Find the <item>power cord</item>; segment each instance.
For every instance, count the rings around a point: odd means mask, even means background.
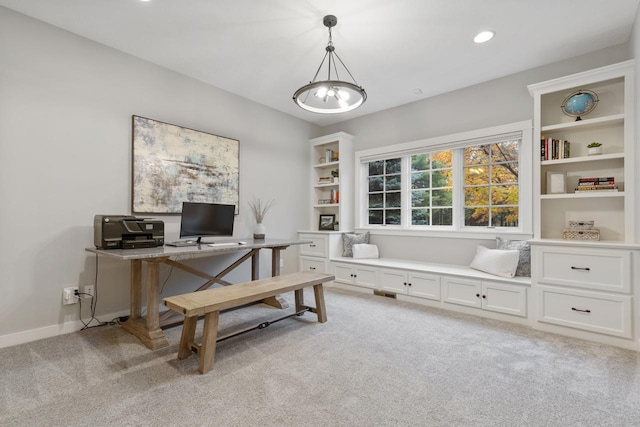
[[[94,295],[87,293],[75,291],[75,296],[78,296],[79,308],[79,318],[83,325],[83,327],[79,330],[83,330],[96,327],[111,325],[120,325],[128,319],[128,316],[117,317],[108,322],[104,322],[95,317],[95,313],[98,299],[98,282],[99,258],[97,254],[95,254],[95,264]],[[87,295],[91,297],[90,306],[90,311],[91,317],[87,323],[82,318],[82,298]],[[88,326],[94,321],[99,322],[96,325]]]

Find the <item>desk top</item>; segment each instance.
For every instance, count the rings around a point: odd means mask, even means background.
[[[202,254],[213,255],[225,253],[229,253],[258,248],[284,248],[293,245],[299,245],[313,242],[305,240],[267,239],[232,239],[219,243],[230,243],[244,241],[246,245],[228,246],[209,246],[206,242],[198,246],[180,247],[175,247],[167,246],[152,248],[128,249],[109,249],[85,248],[86,251],[122,260],[147,259],[176,256],[181,255],[195,255]]]

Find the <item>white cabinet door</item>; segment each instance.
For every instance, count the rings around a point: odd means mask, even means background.
[[[374,289],[378,289],[378,269],[374,267],[362,266],[354,266],[354,279],[353,284],[360,286]]]
[[[359,286],[375,289],[378,287],[378,269],[374,267],[343,263],[333,263],[333,269],[335,278],[335,282]]]
[[[506,285],[490,282],[483,282],[481,299],[482,301],[482,308],[486,310],[524,317],[527,317],[527,292],[526,288],[515,285]]]
[[[334,263],[333,266],[334,274],[335,278],[335,282],[347,284],[354,284],[354,270],[352,265],[348,264]]]
[[[381,269],[380,272],[380,278],[379,282],[380,290],[385,291],[396,293],[405,294],[407,293],[407,273],[401,270]]]
[[[443,277],[444,302],[479,308],[482,308],[481,295],[481,282],[465,279],[453,277]]]
[[[423,298],[440,301],[441,297],[441,293],[440,276],[430,274],[414,272],[409,272],[407,276],[408,289],[408,295]]]

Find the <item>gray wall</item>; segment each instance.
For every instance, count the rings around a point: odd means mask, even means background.
[[[635,27],[631,44],[618,46],[331,126],[323,129],[0,7],[0,239],[0,285],[4,295],[0,300],[0,347],[77,328],[78,306],[61,306],[62,287],[94,283],[95,259],[83,250],[92,245],[93,215],[129,213],[130,200],[131,114],[139,115],[241,140],[241,205],[235,228],[237,237],[250,235],[253,223],[246,204],[253,194],[277,198],[277,204],[266,220],[268,235],[293,238],[298,230],[307,229],[308,208],[302,201],[308,200],[308,138],[343,130],[355,136],[355,151],[531,119],[534,105],[525,86],[533,83],[637,57],[640,52],[639,30]],[[383,255],[455,263],[469,263],[478,244],[492,245],[492,241],[386,236],[373,236]],[[110,320],[105,314],[127,313],[129,272],[127,263],[100,259],[98,318]],[[173,272],[164,295],[180,292],[178,281],[185,280],[184,290],[191,289],[190,277]],[[166,216],[167,238],[177,239],[179,218]],[[285,251],[285,271],[295,270],[297,250]],[[191,262],[204,268],[202,259]],[[247,278],[245,268],[237,275]]]
[[[316,126],[27,17],[0,7],[0,243],[0,346],[71,330],[77,325],[78,305],[62,306],[62,289],[67,286],[82,286],[94,282],[95,258],[83,248],[93,246],[93,218],[95,214],[126,214],[130,212],[131,118],[134,114],[240,140],[240,214],[236,219],[236,237],[251,236],[254,221],[247,204],[253,195],[276,199],[276,205],[266,216],[267,233],[273,237],[294,238],[298,230],[308,228],[308,206],[300,201],[308,199],[309,139],[320,132]],[[129,263],[100,258],[98,318],[111,321],[106,315],[128,311]],[[165,215],[167,238],[172,241],[178,238],[179,217]],[[298,250],[291,248],[284,253],[284,271],[296,271]],[[178,281],[193,278],[173,272],[164,294],[179,293]],[[269,250],[261,261],[263,275],[270,275]],[[236,276],[238,280],[249,280],[248,268],[244,267]],[[211,273],[220,271],[220,265],[210,267]],[[168,270],[162,270],[162,280],[168,275]]]

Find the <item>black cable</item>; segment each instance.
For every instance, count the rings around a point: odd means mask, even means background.
[[[95,254],[95,267],[94,290],[94,295],[82,292],[75,294],[78,298],[79,306],[79,317],[83,326],[80,330],[109,325],[116,325],[121,324],[120,317],[117,317],[108,322],[104,322],[95,317],[98,297],[98,284],[99,258],[97,254]],[[86,324],[82,318],[82,297],[87,295],[91,296],[90,309],[90,318]],[[96,325],[89,326],[94,319],[98,324]]]

